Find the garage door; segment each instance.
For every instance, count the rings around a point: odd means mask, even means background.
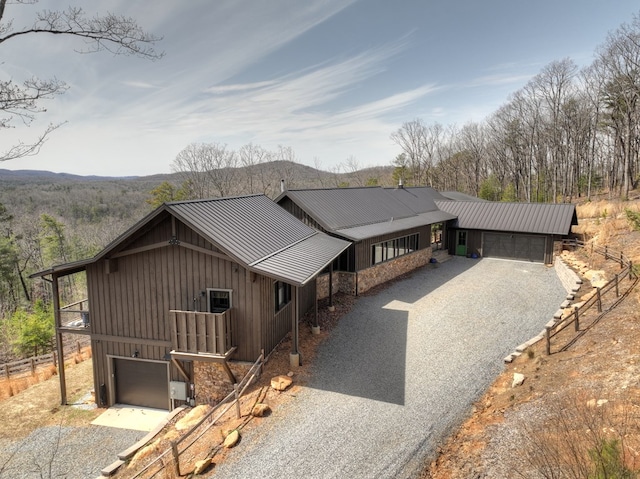
[[[164,362],[155,362],[114,358],[114,370],[116,402],[122,404],[126,404],[152,408],[169,409],[168,364]]]
[[[546,245],[546,237],[542,236],[511,234],[495,233],[483,233],[483,238],[482,255],[485,257],[491,257],[529,261],[536,262],[544,262]]]

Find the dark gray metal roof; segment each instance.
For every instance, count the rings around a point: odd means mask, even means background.
[[[439,200],[443,200],[447,199],[431,187],[404,187],[402,188],[384,189],[390,194],[407,206],[415,213],[422,213],[436,211],[438,208],[434,201]]]
[[[202,235],[245,264],[250,264],[315,234],[317,231],[303,223],[263,195],[248,196],[170,203],[166,205],[166,209]]]
[[[399,232],[408,229],[436,223],[455,218],[447,213],[439,211],[434,201],[435,197],[444,199],[432,188],[405,188],[391,189],[375,187],[365,188],[340,188],[297,190],[286,191],[276,201],[287,196],[319,224],[325,230],[355,241],[377,236]]]
[[[334,231],[345,228],[388,221],[393,218],[397,219],[416,215],[407,206],[380,187],[365,187],[361,188],[336,188],[322,189],[288,190],[275,201],[285,195],[289,197],[327,231]]]
[[[469,201],[437,201],[436,203],[440,209],[458,217],[456,224],[457,228],[498,231],[507,231],[519,233],[532,233],[566,235],[570,233],[571,225],[578,224],[574,204],[514,203],[483,202]]]
[[[173,215],[235,260],[249,269],[295,285],[303,285],[315,276],[328,264],[349,246],[348,242],[321,233],[303,223],[264,195],[249,196],[169,203],[161,206],[135,224],[92,259],[58,266],[34,275],[43,276],[55,273],[62,275],[83,270],[87,265],[97,261],[122,248],[134,234],[163,214]]]
[[[313,278],[342,252],[349,247],[350,243],[324,234],[318,233],[301,241],[278,253],[263,259],[251,265],[252,269],[259,271],[268,276],[303,285]]]
[[[335,232],[339,235],[355,241],[359,241],[368,238],[399,232],[407,229],[419,227],[430,224],[435,224],[456,218],[455,216],[440,210],[430,212],[424,213],[414,216],[386,222],[341,229]]]

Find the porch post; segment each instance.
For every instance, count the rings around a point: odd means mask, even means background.
[[[317,277],[316,280],[315,296],[314,303],[314,317],[312,329],[312,334],[316,335],[320,334],[320,327],[318,319],[318,308],[317,287]]]
[[[299,315],[299,290],[298,286],[295,286],[295,292],[294,297],[295,302],[293,311],[292,332],[292,349],[290,355],[290,365],[293,369],[300,366],[300,357],[298,349],[298,335],[299,329],[298,325]]]
[[[329,272],[329,305],[328,310],[334,312],[335,308],[333,305],[333,262],[331,262]]]
[[[60,331],[61,324],[59,291],[58,276],[52,274],[52,289],[55,325],[56,331],[56,343],[58,358],[58,372],[60,385],[61,405],[67,405],[66,389],[65,366],[62,334]]]

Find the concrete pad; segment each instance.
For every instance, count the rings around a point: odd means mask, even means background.
[[[151,408],[137,407],[128,405],[116,404],[108,409],[91,423],[94,425],[141,431],[151,431],[168,416],[169,411],[165,410]]]

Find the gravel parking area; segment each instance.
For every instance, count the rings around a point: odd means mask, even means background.
[[[118,454],[145,436],[146,432],[91,425],[86,427],[42,427],[20,441],[0,440],[0,478],[48,479],[52,478],[93,479],[101,476],[101,470],[116,460]]]
[[[517,346],[540,332],[567,295],[553,269],[544,265],[485,259],[480,260],[454,257],[447,262],[423,269],[375,294],[361,297],[351,312],[344,317],[318,352],[309,384],[295,400],[276,410],[260,429],[249,432],[223,462],[214,469],[211,477],[312,478],[410,478],[419,474],[426,459],[433,454],[438,443],[467,416],[473,403],[491,383],[503,367],[503,358]]]

